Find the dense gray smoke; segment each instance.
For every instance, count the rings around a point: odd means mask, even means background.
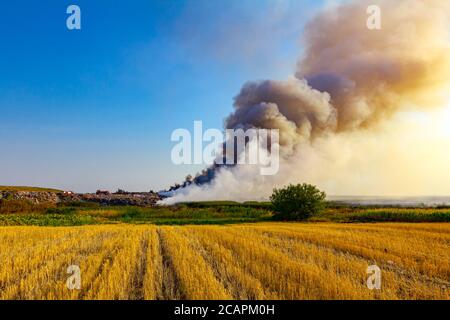
[[[211,199],[215,198],[240,200],[267,197],[274,186],[281,185],[289,181],[306,179],[312,170],[328,170],[323,166],[328,160],[316,160],[316,166],[310,164],[310,155],[318,154],[339,155],[333,143],[337,140],[350,141],[348,134],[370,131],[380,123],[391,118],[394,113],[405,110],[427,110],[443,105],[450,91],[450,0],[402,0],[372,1],[357,1],[325,10],[307,25],[304,38],[305,55],[299,60],[295,74],[285,81],[266,80],[246,83],[234,100],[234,111],[225,121],[225,128],[263,128],[280,130],[280,143],[283,169],[274,177],[259,177],[253,168],[244,167],[230,169],[218,174],[210,186],[187,188],[170,201]],[[375,4],[381,8],[381,30],[369,30],[365,24],[368,18],[367,7]]]
[[[390,1],[378,1],[382,14],[382,30],[369,30],[366,26],[367,15],[366,10],[373,1],[361,1],[324,12],[307,25],[305,38],[306,52],[293,78],[286,81],[267,80],[245,84],[234,102],[235,111],[226,121],[226,128],[246,127],[277,128],[281,133],[281,145],[290,150],[304,142],[326,133],[368,127],[402,108],[414,105],[424,108],[435,107],[444,96],[437,94],[436,88],[448,88],[450,55],[448,34],[449,22],[449,2],[444,0],[410,1]]]

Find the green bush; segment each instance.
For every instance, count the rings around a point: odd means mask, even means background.
[[[307,184],[303,184],[293,185],[291,184],[283,189],[274,189],[271,199],[270,197],[275,213],[274,219],[287,220],[303,220],[319,213],[324,209],[326,194],[314,186]]]

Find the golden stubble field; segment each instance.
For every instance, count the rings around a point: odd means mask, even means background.
[[[387,223],[381,224],[261,223],[255,224],[224,226],[195,226],[107,225],[76,227],[0,227],[0,299],[450,299],[450,224],[423,224]],[[382,290],[368,290],[366,267],[375,264],[381,269]],[[81,289],[68,289],[66,282],[71,275],[66,272],[70,264],[80,267]]]

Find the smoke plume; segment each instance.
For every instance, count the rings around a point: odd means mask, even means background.
[[[281,153],[280,173],[272,177],[261,177],[256,167],[240,166],[220,169],[209,186],[192,186],[180,191],[171,201],[180,201],[210,199],[228,199],[241,200],[267,198],[272,188],[290,182],[315,182],[336,192],[339,187],[329,188],[333,176],[352,184],[351,174],[347,174],[347,179],[341,175],[348,163],[355,163],[355,150],[364,153],[368,144],[383,130],[390,132],[395,124],[395,114],[407,111],[429,111],[448,102],[450,89],[450,2],[446,0],[374,0],[368,1],[357,1],[324,10],[307,25],[304,37],[304,55],[300,58],[295,74],[285,81],[266,80],[246,83],[234,100],[234,112],[225,119],[225,128],[256,128],[279,129]],[[370,30],[366,26],[368,6],[374,4],[381,8],[381,30]],[[366,162],[358,160],[359,165],[368,167]]]

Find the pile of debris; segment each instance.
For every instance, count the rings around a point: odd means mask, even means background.
[[[119,189],[117,193],[111,193],[108,191],[103,191],[99,190],[95,193],[76,193],[69,191],[57,193],[56,192],[28,191],[0,191],[0,200],[26,200],[36,204],[49,203],[51,204],[75,202],[93,202],[105,205],[119,205],[150,206],[154,206],[158,201],[162,199],[160,195],[152,191],[148,192],[127,192]]]
[[[61,201],[60,200],[58,194],[53,192],[29,191],[0,191],[0,200],[26,200],[31,202],[35,204],[50,203],[55,204]]]
[[[95,193],[91,193],[79,194],[70,192],[66,192],[62,194],[59,194],[60,200],[63,202],[92,202],[99,203],[105,205],[120,205],[127,206],[125,205],[144,206],[154,206],[161,198],[158,194],[152,191],[146,192],[127,192],[119,189],[116,193],[110,193],[109,191],[105,191],[99,190]]]

